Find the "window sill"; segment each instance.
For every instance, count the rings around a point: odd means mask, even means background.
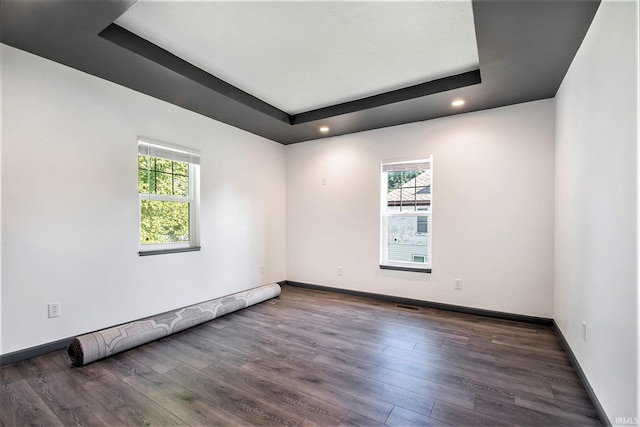
[[[412,272],[424,273],[428,273],[428,274],[432,273],[432,269],[431,268],[427,268],[405,267],[397,266],[385,265],[379,265],[380,269],[387,270],[407,271]]]
[[[145,256],[158,255],[176,253],[198,251],[202,250],[200,246],[196,246],[194,247],[189,247],[169,249],[139,251],[139,256]]]

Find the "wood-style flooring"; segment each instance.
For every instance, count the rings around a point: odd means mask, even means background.
[[[71,367],[63,350],[0,368],[0,425],[94,425],[180,425],[403,426],[526,426],[601,425],[595,410],[561,346],[549,327],[425,308],[402,308],[395,304],[346,295],[284,286],[281,296],[152,343],[79,368]]]

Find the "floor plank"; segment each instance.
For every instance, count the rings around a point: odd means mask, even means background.
[[[452,425],[441,421],[440,421],[430,417],[425,417],[424,415],[413,412],[398,406],[395,406],[385,424],[392,427],[447,427]]]
[[[24,378],[17,368],[15,364],[11,365],[4,367],[0,368],[0,386],[4,386],[24,379]]]
[[[334,404],[348,408],[366,417],[380,422],[384,422],[393,408],[393,404],[380,400],[375,395],[367,395],[336,383],[313,372],[303,372],[272,360],[260,360],[256,362],[248,363],[243,367],[253,373],[275,379],[279,379],[290,386],[303,390],[320,399],[328,401]]]
[[[355,412],[349,412],[343,421],[340,425],[340,427],[364,427],[362,426],[371,427],[380,427],[386,425],[382,423],[371,419],[361,415]]]
[[[166,347],[170,347],[157,342],[151,342],[146,345],[138,347],[127,352],[127,356],[141,363],[159,373],[165,373],[185,363],[160,350]]]
[[[62,422],[52,411],[24,379],[0,386],[0,424],[6,426],[38,425],[47,426],[64,426]]]
[[[108,372],[101,364],[97,364],[95,363],[84,366],[77,367],[72,365],[66,350],[55,351],[45,356],[59,367],[58,368],[68,374],[73,381],[80,385],[97,378]]]
[[[152,371],[127,377],[123,381],[138,391],[188,424],[195,426],[228,425],[242,425],[244,420],[219,407],[197,394],[171,381],[162,375]]]
[[[485,394],[496,398],[505,399],[513,402],[515,393],[512,389],[476,381],[460,375],[455,375],[439,369],[431,369],[414,364],[410,374],[397,369],[400,363],[382,365],[372,363],[371,358],[364,362],[348,356],[332,355],[320,355],[313,361],[328,366],[333,366],[353,372],[384,383],[412,390],[420,390],[424,393],[430,393],[444,399],[444,390],[448,386],[449,393],[454,395],[450,402],[466,407],[473,408],[473,400],[476,393]]]
[[[575,423],[568,419],[555,416],[547,413],[534,410],[511,403],[496,400],[483,396],[477,396],[474,411],[488,415],[500,414],[501,419],[517,424],[525,424],[524,419],[527,425],[554,426],[560,427],[574,425],[583,425]]]
[[[221,361],[208,368],[206,372],[226,382],[253,394],[266,401],[274,402],[292,412],[304,416],[308,420],[324,426],[337,426],[349,411],[344,408],[316,398],[302,391],[283,386],[275,381],[262,376],[251,374],[246,370],[225,362]]]
[[[86,391],[95,399],[99,402],[111,413],[117,417],[126,425],[156,425],[167,426],[184,425],[185,421],[158,405],[146,396],[134,389],[111,373],[106,374],[81,386]]]
[[[554,415],[574,421],[583,425],[596,425],[600,424],[597,414],[594,408],[585,409],[583,405],[565,401],[556,400],[518,391],[516,394],[515,402],[518,406]]]
[[[188,343],[186,341],[181,335],[177,340],[175,336],[169,336],[158,342],[162,345],[158,346],[160,350],[175,359],[199,369],[203,369],[221,359],[219,358],[209,352],[201,350],[195,346]]]
[[[436,401],[432,412],[430,416],[435,419],[456,426],[498,427],[503,426],[510,426],[515,424],[504,419],[499,413],[488,415],[483,414],[479,412],[460,407],[456,405],[450,404],[440,401]],[[530,425],[524,422],[520,425]]]
[[[18,368],[32,388],[54,413],[61,422],[66,425],[91,425],[95,424],[103,425],[124,426],[124,424],[103,406],[77,386],[76,382],[68,375],[66,370],[61,370],[50,358],[45,355],[19,363]]]
[[[302,422],[304,418],[295,413],[287,411],[270,402],[258,398],[253,394],[245,391],[222,381],[213,376],[186,365],[183,365],[165,374],[170,379],[216,405],[254,425],[276,425],[295,426]]]

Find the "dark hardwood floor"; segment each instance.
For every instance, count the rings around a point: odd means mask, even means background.
[[[8,426],[36,425],[190,425],[407,426],[521,426],[602,425],[566,355],[549,327],[423,308],[411,309],[364,298],[285,286],[280,297],[248,308],[194,328],[80,368],[71,367],[63,350],[0,368],[0,424]]]

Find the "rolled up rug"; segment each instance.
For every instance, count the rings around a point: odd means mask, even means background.
[[[81,366],[189,328],[280,295],[281,289],[278,284],[269,284],[246,291],[211,300],[172,311],[156,315],[121,325],[101,330],[73,338],[68,347],[68,354],[72,364],[76,366]]]

